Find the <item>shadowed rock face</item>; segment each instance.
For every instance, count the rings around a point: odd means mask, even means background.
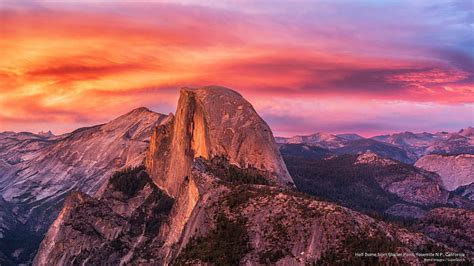
[[[430,171],[435,172],[441,176],[442,182],[445,188],[452,191],[462,186],[468,185],[474,182],[474,155],[469,154],[453,155],[442,155],[433,154],[429,155],[426,155],[419,159],[414,165],[418,167]]]
[[[117,182],[112,178],[97,198],[87,198],[83,201],[81,195],[75,197],[77,204],[66,204],[63,211],[49,231],[36,257],[35,265],[65,264],[145,264],[149,265],[202,264],[210,263],[219,265],[254,264],[304,265],[319,262],[324,264],[347,263],[356,260],[354,252],[366,252],[368,247],[374,252],[422,252],[439,245],[424,236],[377,220],[335,204],[319,201],[297,193],[293,189],[293,184],[274,142],[270,130],[253,109],[239,94],[227,89],[215,87],[197,89],[182,89],[176,115],[162,125],[157,127],[152,137],[145,167],[154,183],[148,182],[142,186],[139,175]],[[162,224],[148,234],[138,234],[134,228],[146,230],[149,222],[156,220],[152,210],[168,197],[173,206],[157,213]],[[421,261],[415,257],[401,258],[387,258],[380,262],[407,263],[415,264]],[[144,221],[132,217],[145,217]],[[162,197],[145,196],[157,194]]]
[[[31,149],[24,151],[13,146],[9,152],[23,151],[18,155],[17,163],[9,163],[8,172],[0,168],[0,191],[5,200],[17,206],[19,219],[25,221],[31,216],[30,211],[49,207],[52,203],[64,198],[67,193],[72,190],[80,190],[89,194],[95,193],[110,174],[122,167],[142,164],[147,147],[152,128],[164,120],[166,116],[152,112],[145,108],[138,108],[106,124],[78,129],[70,133],[50,139],[41,138],[37,149]]]
[[[0,211],[0,229],[8,225],[9,231],[4,233],[5,238],[0,238],[0,249],[9,255],[17,249],[22,249],[15,258],[15,263],[27,262],[36,249],[43,235],[59,213],[64,199],[70,191],[77,190],[91,195],[99,189],[113,172],[123,167],[138,165],[144,160],[152,130],[158,124],[164,120],[167,116],[153,112],[145,108],[138,108],[105,124],[78,129],[70,133],[58,136],[42,136],[29,133],[14,133],[10,132],[0,133],[0,193],[4,199],[10,206],[14,219],[5,216],[6,212]]]
[[[251,105],[237,93],[228,89],[217,87],[209,87],[200,89],[182,89],[175,117],[170,115],[168,119],[156,128],[152,136],[146,161],[147,170],[155,183],[175,199],[174,204],[166,223],[160,231],[162,237],[154,236],[148,237],[162,244],[154,249],[163,262],[170,262],[187,242],[182,239],[188,239],[195,233],[188,228],[193,225],[204,227],[201,220],[190,219],[195,211],[197,204],[206,205],[206,198],[222,191],[223,185],[217,185],[215,178],[210,179],[205,169],[196,164],[196,160],[205,160],[220,157],[225,158],[225,162],[230,164],[234,170],[248,168],[253,169],[266,183],[284,187],[292,186],[292,181],[278,151],[269,127],[256,113]],[[75,216],[66,210],[71,207],[66,204],[63,212],[69,215],[60,215],[46,237],[36,258],[36,264],[43,265],[50,263],[68,262],[76,259],[80,261],[88,256],[72,256],[81,252],[76,246],[84,246],[79,243],[70,242],[63,236],[65,232],[77,234],[77,239],[85,243],[96,244],[97,239],[87,236],[87,232],[82,232],[82,226],[68,226],[69,222],[74,225]],[[109,226],[127,216],[119,212],[119,204],[115,203],[111,206],[107,196],[116,193],[111,191],[109,183],[96,195],[102,199],[89,198],[86,202],[92,203],[73,205],[77,210],[71,213],[95,213],[94,208],[98,211],[107,209],[103,205],[112,208],[113,212],[107,215],[104,223]],[[70,257],[64,262],[54,248],[58,245],[67,247],[59,253],[66,252]],[[96,224],[100,217],[91,215],[85,223]],[[134,256],[144,259],[145,254],[138,250]],[[113,241],[113,238],[104,238],[101,242]],[[120,229],[125,235],[129,235],[126,230]],[[119,258],[123,253],[112,255]],[[115,261],[109,256],[108,262]],[[130,259],[122,257],[122,261]]]
[[[176,115],[166,123],[156,128],[151,138],[149,151],[146,161],[146,166],[155,183],[164,190],[176,200],[170,224],[171,228],[162,251],[169,260],[178,252],[174,247],[184,237],[183,232],[197,203],[208,191],[206,182],[198,182],[196,178],[190,178],[194,163],[197,158],[208,160],[218,157],[223,157],[231,164],[241,168],[251,167],[262,171],[266,180],[272,184],[282,186],[292,186],[293,182],[279,153],[271,131],[267,124],[260,118],[251,105],[239,94],[231,90],[220,87],[207,87],[198,89],[181,88]]]
[[[426,249],[437,244],[424,236],[376,220],[367,216],[331,203],[316,200],[283,187],[248,184],[221,184],[222,178],[210,172],[207,164],[203,167],[198,164],[194,166],[190,177],[197,185],[201,194],[183,230],[181,238],[172,254],[171,264],[187,264],[214,263],[222,265],[234,265],[238,264],[253,265],[261,264],[272,265],[305,265],[319,263],[326,265],[341,263],[353,263],[359,261],[353,254],[375,249],[379,252],[397,250],[409,253]],[[398,263],[420,263],[417,258],[402,258]],[[389,259],[393,264],[398,261]]]
[[[193,160],[198,157],[209,159],[220,156],[226,157],[230,162],[242,168],[253,167],[267,172],[267,177],[273,184],[288,185],[294,184],[280,156],[271,131],[267,124],[260,118],[251,105],[239,94],[231,90],[220,87],[208,87],[198,89],[181,89],[176,115],[168,124],[158,127],[151,138],[149,153],[146,160],[147,168],[156,183],[171,195],[176,196],[180,185],[188,174]]]
[[[49,230],[47,235],[43,241],[34,262],[35,265],[71,265],[85,263],[89,265],[118,265],[122,263],[139,264],[141,259],[150,258],[148,262],[158,264],[162,261],[157,252],[163,244],[162,225],[167,221],[169,213],[173,204],[173,200],[154,185],[142,167],[138,167],[115,174],[105,187],[100,198],[95,198],[80,192],[74,192],[68,197],[60,214]]]
[[[471,184],[464,186],[458,187],[454,192],[453,190],[453,194],[458,195],[463,198],[470,201],[474,202],[474,183],[471,183]]]
[[[181,185],[177,199],[173,200],[155,186],[149,179],[130,193],[125,185],[133,179],[115,184],[111,179],[99,199],[75,192],[68,198],[60,215],[50,229],[34,261],[34,265],[121,264],[170,265],[212,263],[223,265],[256,264],[304,265],[319,262],[326,264],[358,261],[354,253],[370,250],[376,252],[419,252],[438,245],[424,236],[377,220],[335,204],[315,200],[282,187],[250,184],[223,183],[224,176],[218,177],[213,174],[212,163],[198,158],[193,164],[189,176]],[[415,257],[387,260],[394,263],[420,263]]]

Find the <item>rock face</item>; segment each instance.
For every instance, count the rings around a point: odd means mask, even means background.
[[[123,167],[138,165],[143,162],[153,127],[165,120],[167,116],[152,112],[145,108],[139,108],[108,123],[101,125],[79,129],[74,132],[55,137],[51,134],[37,135],[29,133],[14,133],[10,132],[0,133],[0,192],[5,201],[12,206],[12,211],[15,216],[15,230],[10,230],[0,242],[5,244],[8,248],[8,252],[14,252],[18,249],[24,249],[16,252],[21,255],[15,257],[15,263],[29,261],[31,252],[35,251],[42,237],[61,209],[63,200],[70,191],[76,190],[91,194],[95,193],[104,183],[112,173]],[[36,242],[27,251],[24,244],[34,238]],[[17,241],[24,236],[25,240]]]
[[[123,180],[123,172],[117,182],[113,177],[98,200],[81,193],[73,193],[68,199],[60,215],[48,232],[34,261],[34,265],[70,265],[87,263],[96,264],[142,264],[165,265],[212,263],[221,265],[258,264],[303,265],[316,262],[327,264],[358,261],[355,252],[391,252],[396,251],[409,253],[426,251],[439,245],[422,235],[374,219],[338,205],[319,201],[293,192],[283,187],[230,182],[236,175],[222,174],[221,170],[233,166],[197,159],[194,163],[187,180],[182,184],[178,198],[174,200],[164,194],[148,179],[134,190],[124,193],[123,189],[134,183],[133,179]],[[401,258],[398,263],[421,263],[417,257]],[[135,172],[131,177],[140,179]],[[385,258],[395,264],[397,260]]]
[[[419,217],[423,212],[420,208],[428,208],[436,206],[455,206],[468,204],[458,196],[450,196],[450,192],[442,187],[441,179],[438,175],[391,159],[387,159],[370,152],[357,155],[344,155],[320,157],[315,156],[305,151],[297,152],[286,148],[281,150],[288,168],[294,179],[297,188],[302,191],[315,196],[333,201],[361,212],[372,214],[376,213],[380,216],[387,216]],[[456,204],[452,202],[454,199],[459,200]]]
[[[54,139],[50,139],[42,136],[26,132],[14,133],[16,132],[0,132],[0,168],[2,180],[6,180],[5,176],[12,176],[15,171],[14,166],[21,162],[26,160],[25,157],[28,158],[36,151],[48,146],[54,142]]]
[[[464,186],[458,187],[454,192],[453,190],[453,194],[457,195],[467,200],[473,201],[474,203],[474,183],[471,183],[471,184]]]
[[[162,246],[163,238],[160,233],[161,225],[166,222],[174,200],[168,196],[155,186],[142,166],[117,173],[111,179],[103,191],[103,195],[99,199],[80,192],[74,192],[68,197],[60,214],[49,230],[47,235],[43,241],[34,262],[35,265],[70,265],[81,262],[96,265],[111,264],[115,265],[128,264],[139,264],[141,258],[150,258],[149,262],[158,264],[162,261],[156,252]],[[138,253],[140,257],[134,255]]]
[[[164,249],[165,256],[171,258],[174,252],[180,252],[171,248],[183,237],[182,233],[199,199],[203,194],[209,182],[199,182],[203,178],[189,179],[194,162],[198,158],[209,160],[220,157],[225,158],[227,162],[239,168],[254,168],[263,172],[266,180],[273,185],[292,186],[293,182],[279,153],[271,131],[267,124],[260,118],[251,105],[239,94],[234,91],[220,87],[207,87],[198,89],[181,88],[176,114],[167,124],[157,127],[151,138],[150,148],[146,161],[147,169],[156,184],[176,200],[173,217],[170,222],[171,231],[167,237]]]
[[[203,197],[204,201],[199,201],[190,218],[191,223],[186,226],[184,240],[180,245],[180,249],[172,263],[181,264],[213,263],[223,265],[248,264],[304,265],[318,263],[330,265],[337,263],[353,263],[359,260],[353,254],[369,249],[381,252],[392,250],[403,250],[410,253],[416,250],[426,250],[430,245],[438,245],[420,234],[414,234],[405,229],[397,228],[346,208],[333,204],[316,200],[278,187],[247,184],[237,184],[221,187],[209,197]],[[417,263],[418,258],[402,259],[403,263]],[[384,243],[376,248],[373,243]]]
[[[156,129],[151,139],[150,150],[146,162],[147,168],[156,183],[171,195],[176,197],[180,185],[189,173],[193,159],[200,157],[206,159],[210,159],[221,156],[227,158],[230,162],[242,168],[253,167],[267,172],[267,177],[276,184],[291,185],[292,180],[278,151],[271,131],[267,124],[261,119],[250,104],[239,94],[231,90],[220,87],[208,87],[197,89],[186,88],[182,89],[175,117],[167,124]]]
[[[283,163],[268,126],[258,117],[253,109],[239,94],[224,88],[209,87],[198,89],[182,89],[176,115],[166,123],[157,127],[152,137],[146,163],[146,171],[152,176],[148,179],[141,167],[115,174],[94,199],[78,192],[72,195],[49,231],[35,259],[34,265],[113,264],[150,264],[154,265],[207,264],[225,265],[246,264],[266,264],[291,265],[347,263],[357,261],[356,252],[402,252],[412,254],[439,248],[439,244],[424,236],[386,223],[332,203],[319,201],[294,191],[292,181]],[[397,263],[420,264],[420,259],[414,256],[399,258],[374,258],[380,263]]]
[[[441,176],[442,182],[445,188],[451,191],[463,186],[468,185],[474,182],[474,155],[469,154],[453,155],[440,155],[432,154],[421,157],[415,164],[415,166],[430,171],[435,172]]]
[[[368,168],[376,168],[380,169],[379,172],[374,175],[374,178],[379,185],[386,191],[395,195],[407,202],[424,206],[429,206],[446,204],[448,201],[449,192],[443,189],[441,185],[441,179],[438,175],[423,171],[420,170],[408,165],[403,165],[393,160],[382,158],[373,153],[367,153],[358,156],[355,164],[363,165]]]

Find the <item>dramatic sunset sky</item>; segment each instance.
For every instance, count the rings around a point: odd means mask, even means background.
[[[474,26],[473,1],[273,1],[86,1],[18,1],[0,0],[0,131],[30,131],[51,130],[55,133],[64,133],[76,128],[105,122],[136,107],[144,106],[161,113],[174,112],[179,87],[215,84],[233,88],[249,100],[277,135],[284,136],[317,132],[355,132],[368,136],[381,133],[400,131],[454,131],[474,124]]]

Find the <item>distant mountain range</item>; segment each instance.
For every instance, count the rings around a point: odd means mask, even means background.
[[[281,148],[281,152],[297,187],[302,191],[316,196],[334,201],[362,212],[384,216],[396,216],[401,215],[405,217],[417,216],[424,209],[439,206],[446,206],[470,208],[474,207],[474,203],[457,192],[446,189],[442,178],[437,174],[411,165],[405,164],[395,160],[383,158],[372,152],[356,155],[349,154],[339,155],[324,153],[313,147],[306,148],[303,144],[290,144]],[[410,206],[412,213],[407,210],[404,214],[393,212],[401,206]]]
[[[367,153],[373,153],[380,157],[394,160],[408,164],[413,164],[418,168],[437,173],[441,178],[443,187],[450,191],[455,190],[459,187],[468,185],[474,182],[474,127],[468,127],[457,132],[420,133],[404,132],[387,135],[383,135],[365,138],[356,134],[339,134],[317,133],[305,136],[298,136],[286,138],[280,137],[274,139],[279,143],[281,152],[288,155],[316,158],[328,157],[330,155],[359,155]]]
[[[470,261],[474,260],[474,235],[471,224],[474,219],[473,127],[454,133],[402,133],[365,138],[355,134],[330,134],[324,133],[288,138],[274,138],[270,128],[241,95],[226,88],[212,86],[198,89],[182,88],[175,116],[159,114],[144,108],[138,108],[105,124],[78,129],[70,133],[56,136],[50,132],[30,133],[1,132],[0,138],[0,265],[34,264],[43,265],[204,264],[229,265],[243,264],[284,265],[317,264],[362,264],[368,261],[353,255],[359,252],[370,251],[387,252],[404,251],[413,257],[374,259],[376,263],[421,264],[422,258],[414,257],[414,252],[453,251],[466,253]]]
[[[468,127],[457,132],[419,133],[405,132],[375,136],[368,139],[356,134],[332,134],[319,132],[311,135],[288,137],[276,137],[276,142],[280,144],[304,144],[324,148],[339,154],[357,154],[367,152],[373,152],[381,156],[390,158],[407,163],[413,163],[421,157],[428,154],[442,154],[446,155],[461,154],[474,154],[474,127]]]
[[[31,260],[44,234],[61,209],[65,198],[71,191],[82,191],[92,194],[99,190],[110,175],[121,168],[142,165],[153,127],[166,120],[168,116],[155,113],[145,108],[138,108],[105,124],[82,128],[66,134],[55,136],[50,132],[37,134],[25,132],[16,133],[12,132],[0,132],[0,249],[6,253],[12,254],[11,259],[15,263]]]
[[[371,262],[402,264],[420,264],[423,259],[415,256],[415,252],[429,252],[435,250],[451,250],[468,254],[470,261],[474,253],[468,224],[446,222],[472,217],[472,201],[445,188],[439,175],[396,160],[384,158],[367,149],[403,156],[404,150],[395,145],[352,135],[333,136],[322,134],[298,138],[300,142],[322,143],[323,147],[302,143],[277,145],[269,127],[241,95],[219,86],[194,89],[182,88],[175,116],[171,115],[152,130],[144,165],[120,170],[107,179],[96,193],[73,192],[68,196],[62,209],[43,240],[33,262],[34,265],[78,264],[215,265],[246,265],[365,264],[368,259],[355,256],[356,252],[404,252],[414,255],[400,258],[374,258]],[[457,229],[454,241],[445,239],[446,233],[453,228]],[[409,220],[414,224],[407,226],[395,223],[394,219]],[[430,218],[442,226],[433,229]],[[343,154],[355,153],[357,149],[365,151],[358,154]]]
[[[474,128],[468,127],[457,132],[423,133],[406,132],[365,138],[355,134],[337,134],[317,133],[312,135],[287,138],[276,137],[289,171],[299,190],[317,197],[335,202],[352,209],[391,221],[401,222],[415,231],[421,232],[447,245],[463,250],[469,254],[474,253],[474,232],[470,229],[474,224],[474,157]]]
[[[474,232],[470,229],[473,224],[474,212],[474,179],[473,172],[467,172],[461,177],[459,172],[449,176],[441,176],[434,172],[427,171],[423,169],[391,159],[383,158],[372,152],[368,152],[356,155],[352,154],[337,155],[319,147],[309,146],[302,144],[283,144],[280,149],[289,171],[297,187],[301,191],[322,199],[331,201],[360,212],[391,222],[401,223],[415,231],[426,233],[430,237],[445,244],[470,254],[474,254]],[[453,158],[445,156],[446,161],[437,162],[438,168],[443,169],[452,169],[453,165],[462,164],[468,164],[472,167],[474,160],[458,162],[459,158]],[[470,185],[460,186],[454,191],[447,190],[454,188],[462,182]]]

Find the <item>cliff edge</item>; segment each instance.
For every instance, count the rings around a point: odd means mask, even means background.
[[[156,184],[173,197],[176,197],[179,188],[186,176],[190,174],[192,162],[197,158],[202,158],[207,160],[217,157],[224,157],[228,159],[230,164],[243,168],[254,167],[265,172],[266,178],[273,184],[285,186],[293,186],[293,180],[289,174],[278,150],[269,126],[259,116],[249,102],[236,92],[222,87],[212,86],[197,89],[185,88],[181,89],[180,96],[175,117],[166,124],[157,127],[151,137],[149,153],[146,158],[146,167]]]

